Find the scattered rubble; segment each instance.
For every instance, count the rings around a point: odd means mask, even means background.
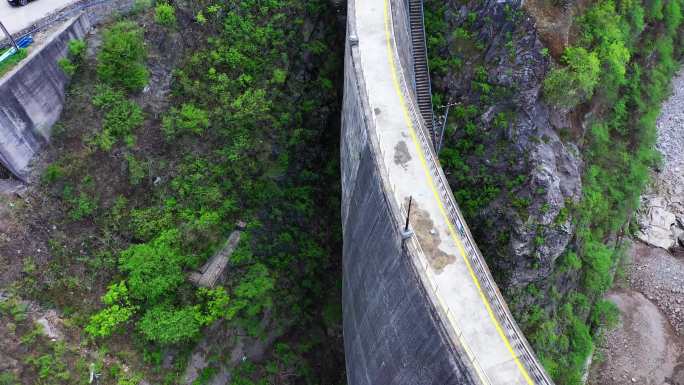
[[[661,249],[651,247],[637,242],[632,248],[632,265],[629,272],[629,283],[632,288],[640,292],[663,312],[674,329],[680,336],[684,336],[684,259],[676,258],[666,251]]]

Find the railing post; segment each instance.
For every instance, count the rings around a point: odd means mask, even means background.
[[[412,202],[412,196],[410,196],[408,206],[405,224],[405,226],[401,233],[402,239],[402,247],[404,243],[407,239],[408,239],[413,235],[413,231],[409,229],[409,223],[411,210]]]

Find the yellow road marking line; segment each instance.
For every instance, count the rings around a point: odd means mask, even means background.
[[[515,352],[497,319],[474,271],[467,257],[462,244],[454,229],[437,190],[433,179],[428,167],[424,154],[420,145],[399,83],[392,45],[389,18],[389,0],[384,0],[384,15],[387,50],[394,88],[400,100],[400,104],[415,147],[421,161],[422,166],[441,213],[447,224],[451,236],[454,240],[461,255],[468,269],[471,278],[478,290],[481,300],[485,306],[492,322],[521,373],[529,385],[534,385],[534,382],[524,366],[520,361]],[[440,302],[444,301],[440,298]]]

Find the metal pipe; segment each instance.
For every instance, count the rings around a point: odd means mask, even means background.
[[[411,210],[412,202],[412,196],[410,196],[409,200],[407,213],[405,227],[404,231],[407,232],[409,229],[409,222]]]
[[[5,27],[3,23],[0,20],[0,27],[3,31],[4,33],[9,39],[16,50],[18,53],[19,49],[19,48],[16,42],[12,36]]]
[[[436,152],[438,156],[443,143],[443,141],[445,132],[448,120],[448,116],[450,107],[449,103],[446,108],[446,110],[442,127],[438,144],[436,148]]]

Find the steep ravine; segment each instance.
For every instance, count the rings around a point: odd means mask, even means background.
[[[608,294],[608,298],[616,303],[620,309],[621,323],[616,329],[608,332],[598,351],[602,359],[593,367],[589,383],[595,385],[614,385],[632,382],[642,384],[664,384],[679,385],[684,384],[684,260],[681,246],[678,241],[681,234],[681,222],[684,217],[684,189],[684,71],[680,71],[673,81],[673,93],[663,107],[657,123],[658,132],[657,147],[662,155],[663,161],[659,169],[653,173],[651,187],[644,193],[638,219],[640,229],[629,251],[629,265],[625,267],[626,278],[617,289]]]
[[[637,230],[632,219],[651,169],[656,167],[655,124],[658,109],[667,96],[669,82],[676,70],[681,44],[681,1],[540,1],[511,2],[452,0],[425,2],[431,74],[437,115],[445,114],[444,105],[451,105],[440,159],[457,200],[519,324],[557,385],[581,384],[587,362],[606,327],[615,324],[619,307],[604,299],[620,260],[624,257],[626,235]]]

